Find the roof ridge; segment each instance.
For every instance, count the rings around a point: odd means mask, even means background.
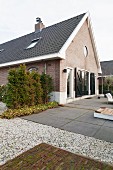
[[[81,17],[79,16],[84,15],[88,12],[84,13],[83,13],[70,18],[63,20],[59,22],[46,27],[44,28],[47,28],[55,25],[60,24],[66,21],[68,21],[77,17]]]
[[[73,19],[77,17],[81,17],[79,16],[84,15],[88,12],[84,13],[83,13],[73,17],[67,19],[59,22],[46,27],[41,30],[46,29],[47,29],[51,27],[55,26],[62,23]],[[0,44],[0,46],[5,44],[16,40],[20,38],[22,38],[31,34],[37,33],[36,34],[40,32],[36,32],[34,31],[32,32],[18,37],[5,42]]]

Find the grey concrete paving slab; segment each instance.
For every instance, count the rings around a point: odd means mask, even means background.
[[[95,106],[88,105],[82,104],[76,105],[74,104],[70,105],[72,104],[67,104],[66,107],[68,107],[72,108],[70,107],[75,108],[81,109],[79,108],[86,110],[84,109],[89,110],[95,110]],[[98,108],[98,107],[97,106],[97,108]]]
[[[58,108],[54,108],[46,110],[42,112],[41,113],[42,114],[47,114],[45,115],[49,114],[53,114],[58,113],[58,111],[62,108],[60,107],[56,107]],[[39,114],[40,114],[40,113],[39,113]]]
[[[111,120],[106,120],[103,126],[108,127],[109,127],[113,128],[113,121],[112,120],[110,121]]]
[[[75,101],[71,103],[65,105],[73,105],[77,106],[75,105],[79,106],[79,105],[83,106],[87,106],[91,107],[89,106],[96,107],[112,107],[113,109],[113,104],[107,104],[107,98],[102,97],[102,98],[99,99],[96,97],[89,99],[84,99]]]
[[[22,118],[27,118],[31,117],[29,118],[35,117],[35,119],[39,118],[43,118],[45,115],[47,118],[48,115],[51,116],[63,118],[70,119],[74,119],[81,116],[82,115],[87,112],[87,110],[81,109],[76,109],[65,107],[60,107],[53,109],[49,109],[40,113],[27,116],[26,116]]]
[[[75,109],[66,107],[62,107],[64,108],[60,108],[62,109],[57,111],[59,112],[52,114],[57,117],[70,119],[74,119],[78,117],[79,117],[87,112],[87,110],[81,109]]]
[[[107,141],[108,142],[113,142],[113,128],[109,128],[109,127],[102,126],[94,136],[96,138]]]
[[[113,133],[113,121],[110,121],[93,117],[94,110],[96,110],[100,108],[101,107],[106,107],[113,108],[113,104],[107,104],[107,99],[103,97],[99,99],[96,97],[93,98],[89,99],[84,99],[75,101],[71,103],[66,104],[64,107],[60,107],[52,109],[49,109],[40,113],[27,116],[24,116],[23,119],[26,119],[35,122],[48,125],[70,131],[88,136],[92,136],[99,139],[105,140],[111,142],[113,142],[113,137],[112,139]]]
[[[99,125],[95,125],[83,122],[73,121],[69,123],[63,126],[62,125],[62,129],[73,132],[80,134],[81,134],[92,137],[92,135],[93,137],[99,128],[100,130],[100,126]]]
[[[105,120],[103,119],[94,118],[94,112],[92,111],[90,111],[80,117],[75,120],[78,121],[79,121],[88,123],[98,125],[103,125],[105,122]]]
[[[103,97],[103,98],[98,99],[97,97],[93,97],[95,98],[88,99],[84,99],[78,100],[74,102],[71,103],[78,105],[76,104],[83,105],[96,106],[105,105],[109,105],[107,103],[107,99]]]
[[[43,115],[34,114],[29,116],[24,116],[23,119],[29,120],[35,122],[48,125],[51,126],[59,128],[60,127],[70,122],[71,121],[73,120],[64,118],[61,119],[60,117],[56,117],[51,115],[41,116]]]

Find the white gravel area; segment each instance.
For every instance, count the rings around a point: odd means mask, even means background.
[[[43,142],[43,143],[47,143],[60,148],[64,149],[73,153],[81,154],[88,157],[107,162],[108,163],[112,163],[113,165],[113,143],[111,143],[82,135],[62,130],[49,126],[36,123],[18,118],[17,118],[9,120],[5,119],[0,119],[0,165],[4,164],[7,161],[15,157],[21,153]]]

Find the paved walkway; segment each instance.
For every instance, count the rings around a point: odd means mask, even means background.
[[[113,108],[113,104],[107,104],[107,99],[103,97],[102,97],[99,99],[96,97],[93,98],[85,99],[80,100],[67,104],[63,107],[59,107],[54,109],[50,109],[46,111],[40,113],[22,117],[24,119],[31,121],[36,122],[47,125],[59,128],[65,130],[80,134],[82,134],[86,136],[92,137],[110,142],[113,142],[113,121],[105,120],[93,117],[94,110],[96,110],[101,107],[106,107]]]
[[[97,169],[102,170],[113,170],[113,166],[111,166],[107,164],[84,157],[77,154],[74,154],[64,150],[52,146],[44,143],[42,143],[25,152],[12,160],[7,162],[5,165],[0,166],[0,170],[33,170],[56,170],[78,170],[82,169],[95,170]]]

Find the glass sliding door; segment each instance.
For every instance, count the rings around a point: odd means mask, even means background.
[[[77,85],[76,94],[77,92],[77,97],[78,97],[82,96],[82,72],[83,71],[79,70],[77,72],[77,78],[76,76],[77,80],[76,81]]]
[[[84,77],[84,95],[88,95],[89,87],[89,74],[86,70]]]
[[[87,71],[81,70],[77,70],[75,67],[75,97],[79,97],[84,95],[88,95],[89,89],[89,73]]]
[[[91,95],[95,94],[95,74],[94,73],[90,73],[90,87]]]
[[[75,70],[75,97],[79,97],[82,96],[82,71],[77,69],[76,67]]]

